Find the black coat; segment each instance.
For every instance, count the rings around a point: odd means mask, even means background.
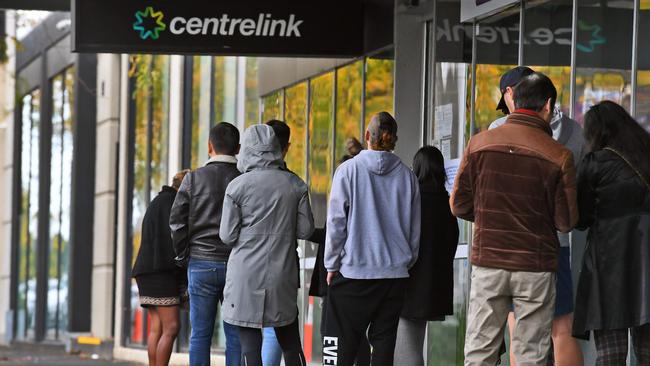
[[[453,315],[453,292],[454,288],[453,273],[453,263],[458,242],[459,232],[457,219],[452,215],[449,205],[449,194],[444,190],[435,190],[432,186],[420,185],[422,208],[421,231],[419,255],[416,263],[409,271],[410,277],[408,281],[406,298],[401,316],[408,319],[417,320],[443,320],[445,315]]]
[[[230,254],[231,248],[222,242],[219,234],[223,203],[226,189],[231,181],[240,175],[233,157],[218,156],[210,161],[203,167],[197,169],[187,174],[183,180],[172,208],[170,224],[174,248],[177,258],[177,265],[184,266],[189,258],[212,261],[227,262]],[[226,161],[233,158],[232,162]]]
[[[573,331],[576,336],[583,336],[591,330],[606,329],[622,329],[641,325],[650,322],[650,192],[632,168],[623,160],[611,151],[602,150],[587,154],[579,168],[578,181],[578,202],[580,213],[579,229],[589,229],[586,249],[577,289]]]
[[[151,202],[147,208],[142,223],[141,240],[140,247],[132,273],[133,278],[143,274],[148,274],[171,271],[172,272],[178,271],[174,260],[175,257],[169,224],[170,211],[176,195],[176,190],[171,187],[163,186],[162,190]]]
[[[325,246],[326,228],[316,228],[309,241],[319,244],[316,257],[309,290],[309,296],[322,297],[327,295],[328,288],[327,281],[327,271],[324,265],[324,254]]]

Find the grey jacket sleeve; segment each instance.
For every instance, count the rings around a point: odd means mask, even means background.
[[[305,189],[300,199],[297,213],[297,217],[296,234],[298,239],[302,239],[306,240],[310,238],[314,230],[314,220],[307,189]]]
[[[346,241],[347,237],[347,230],[348,214],[350,203],[350,189],[346,177],[345,178],[339,169],[333,179],[328,210],[326,229],[326,237],[324,259],[324,265],[328,272],[335,272],[340,269],[341,259]]]
[[[232,185],[230,185],[226,190],[222,211],[222,213],[219,231],[219,235],[223,243],[234,246],[238,241],[240,232],[242,219],[241,208],[233,198]]]
[[[183,180],[176,195],[171,211],[169,221],[174,251],[177,256],[184,256],[187,252],[189,245],[189,221],[191,193],[191,180],[190,175],[193,173],[189,172]]]
[[[411,209],[411,218],[410,241],[410,246],[412,254],[412,258],[409,264],[410,269],[416,262],[418,258],[419,253],[421,229],[421,195],[417,179],[413,175],[413,185],[414,193],[412,198]]]

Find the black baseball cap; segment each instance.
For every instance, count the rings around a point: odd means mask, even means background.
[[[503,74],[500,80],[500,85],[501,97],[496,109],[497,110],[501,110],[505,114],[509,114],[509,111],[504,99],[504,94],[508,87],[512,87],[516,85],[524,78],[529,75],[533,74],[534,72],[531,68],[524,66],[519,66],[514,68]]]

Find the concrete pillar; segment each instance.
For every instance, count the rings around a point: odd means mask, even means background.
[[[93,336],[104,340],[113,338],[113,330],[114,280],[116,217],[117,164],[120,117],[120,56],[111,54],[98,54],[97,59],[97,133],[96,156],[95,207],[93,249],[92,290],[91,332]]]
[[[13,332],[8,328],[12,326],[11,315],[11,283],[12,236],[13,188],[14,115],[13,111],[15,107],[15,81],[13,77],[15,73],[15,45],[7,40],[7,50],[8,60],[6,64],[0,66],[0,344],[6,344],[10,341],[9,337]],[[6,11],[6,34],[10,36],[15,34],[14,11]]]
[[[410,165],[415,154],[422,144],[423,108],[424,42],[424,23],[421,16],[404,6],[401,1],[396,1],[394,43],[395,47],[394,102],[395,117],[399,126],[398,134],[399,138],[395,152],[406,164]]]

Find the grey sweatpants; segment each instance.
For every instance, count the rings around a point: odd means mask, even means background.
[[[426,321],[410,320],[400,317],[397,334],[397,340],[395,350],[394,365],[407,366],[424,366],[424,358],[423,356],[427,322]]]
[[[503,340],[504,330],[511,302],[517,315],[512,344],[512,350],[519,366],[545,366],[550,347],[552,322],[555,303],[555,272],[534,272],[512,271],[472,266],[471,284],[465,344],[465,366],[494,366],[498,358],[499,350]]]

